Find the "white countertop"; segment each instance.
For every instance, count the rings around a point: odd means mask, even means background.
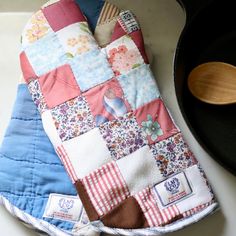
[[[185,123],[178,107],[174,89],[173,66],[173,59],[177,41],[185,22],[185,16],[183,11],[175,0],[110,0],[114,3],[124,9],[131,9],[138,17],[142,26],[146,44],[148,44],[152,51],[155,58],[152,66],[163,98],[171,112],[176,122],[183,132],[185,138],[202,165],[218,197],[221,207],[221,211],[195,224],[177,232],[170,234],[173,236],[232,236],[236,235],[235,231],[236,217],[236,177],[232,175],[216,163],[198,144],[190,132]],[[0,0],[0,69],[1,73],[0,100],[0,143],[9,120],[13,103],[15,98],[16,88],[20,73],[18,56],[19,48],[19,40],[22,29],[30,15],[27,11],[37,10],[44,0],[27,0],[7,1]],[[36,234],[27,229],[10,216],[1,206],[0,209],[0,236],[12,235],[21,236],[31,236]],[[18,11],[14,13],[1,13],[4,11]]]

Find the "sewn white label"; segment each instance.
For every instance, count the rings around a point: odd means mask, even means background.
[[[179,201],[188,196],[192,193],[192,190],[186,176],[184,172],[182,172],[177,174],[158,184],[154,187],[156,193],[161,203],[164,207],[173,203]]]
[[[76,196],[72,196],[56,194],[50,194],[49,198],[43,217],[57,219],[65,221],[77,222],[80,220],[82,212],[82,204],[81,200],[77,197]]]

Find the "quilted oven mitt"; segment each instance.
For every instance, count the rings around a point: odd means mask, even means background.
[[[40,39],[29,41],[22,37],[22,52],[20,57],[23,74],[33,98],[41,114],[44,128],[78,192],[90,220],[104,231],[109,232],[109,227],[118,228],[116,232],[148,234],[170,232],[196,221],[214,211],[217,206],[214,196],[205,176],[197,161],[185,142],[180,131],[173,121],[161,98],[152,73],[149,67],[140,27],[134,15],[129,11],[121,12],[117,21],[109,44],[102,48],[99,47],[89,28],[88,24],[80,9],[73,0],[60,0],[41,9],[36,19],[43,23],[44,32]],[[138,229],[133,231],[122,231],[122,229]]]

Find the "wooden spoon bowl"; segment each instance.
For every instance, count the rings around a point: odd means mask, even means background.
[[[232,65],[226,63],[220,62],[209,62],[200,65],[194,68],[191,72],[188,77],[188,87],[191,92],[195,97],[204,102],[217,105],[223,105],[236,103],[236,67]]]

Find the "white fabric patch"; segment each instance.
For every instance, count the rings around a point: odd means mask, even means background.
[[[56,33],[68,57],[71,58],[75,56],[80,54],[85,53],[93,49],[98,47],[96,42],[90,32],[88,26],[87,22],[81,22],[79,23],[75,23],[68,26],[64,28],[57,32]]]
[[[49,198],[43,217],[48,218],[52,218],[61,220],[66,221],[77,222],[80,220],[83,208],[81,200],[77,197],[76,196],[72,196],[56,194],[50,194]]]
[[[110,153],[103,138],[102,137],[98,128],[96,128],[80,136],[62,143],[68,155],[78,178],[83,178],[91,172],[105,164],[112,161]]]
[[[116,162],[122,174],[132,196],[147,187],[150,186],[152,187],[155,184],[163,180],[163,178],[159,170],[156,165],[156,163],[150,152],[150,148],[147,146],[145,146],[130,155],[120,159]]]
[[[173,176],[164,181],[160,184],[155,186],[154,191],[156,193],[158,192],[156,199],[160,209],[164,209],[174,203],[182,214],[183,213],[189,210],[212,201],[212,196],[206,183],[201,174],[197,165],[193,165],[195,166],[190,167],[184,171],[186,177],[184,177],[183,173]],[[177,176],[181,183],[179,187],[179,196],[178,193],[172,195],[168,195],[166,189],[167,188],[160,186],[170,181]],[[169,205],[163,205],[169,202]],[[175,196],[176,200],[174,201]],[[181,197],[182,194],[182,199]]]
[[[182,213],[188,210],[209,202],[212,200],[212,196],[206,183],[200,172],[200,171],[197,165],[196,165],[189,168],[185,171],[186,176],[189,181],[193,191],[193,195],[191,197],[184,200],[176,204],[181,213]]]
[[[53,145],[54,145],[54,147],[60,146],[62,143],[61,139],[60,138],[56,129],[55,122],[54,124],[53,118],[50,111],[46,111],[42,113],[42,121],[44,129]]]
[[[172,203],[176,202],[184,198],[190,194],[192,193],[192,191],[188,181],[183,171],[182,173],[177,174],[158,184],[154,187],[155,192],[163,206],[167,206]]]

